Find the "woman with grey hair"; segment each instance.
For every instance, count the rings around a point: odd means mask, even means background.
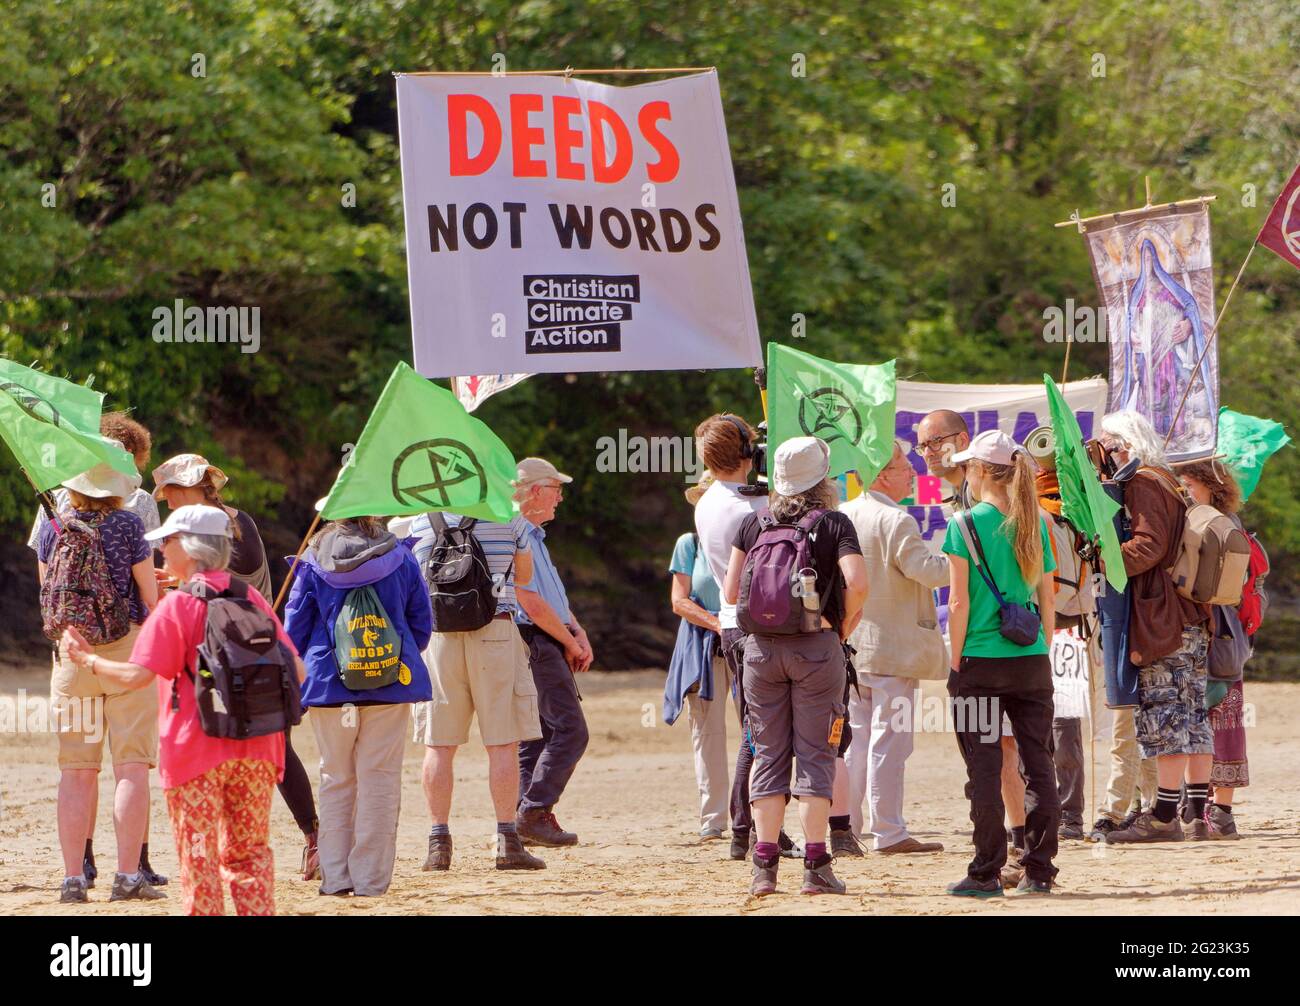
[[[190,915],[223,915],[222,877],[227,880],[238,915],[274,915],[274,870],[269,840],[271,792],[284,767],[284,736],[282,732],[241,740],[208,736],[200,724],[194,684],[198,647],[204,641],[207,617],[204,593],[218,594],[230,588],[230,520],[223,510],[203,505],[179,506],[162,526],[144,537],[161,547],[167,571],[181,583],[202,585],[203,589],[170,591],[145,622],[126,662],[99,657],[75,629],[66,629],[62,641],[69,660],[107,682],[135,690],[157,681],[160,734],[159,768],[178,854],[184,909]],[[267,600],[249,586],[246,597],[272,620],[281,643],[294,655],[299,682],[305,674],[301,660]]]
[[[847,888],[832,872],[827,836],[839,750],[846,719],[844,692],[847,673],[843,643],[857,625],[867,593],[867,573],[852,520],[835,509],[839,501],[836,485],[829,479],[829,445],[814,436],[786,440],[774,451],[768,515],[752,514],[744,519],[734,540],[722,593],[729,604],[740,603],[743,579],[747,595],[737,610],[738,623],[750,634],[744,649],[744,690],[755,755],[749,790],[757,836],[750,891],[753,896],[771,895],[776,889],[780,831],[788,796],[797,796],[805,843],[802,894],[844,894]],[[747,567],[748,555],[763,548],[771,561],[786,544],[782,538],[807,544],[807,567],[790,571],[798,576],[798,596],[782,578],[782,567]],[[800,607],[798,625],[785,615],[792,598]],[[791,789],[791,770],[797,766],[795,786]]]
[[[1126,573],[1132,585],[1127,637],[1130,661],[1137,670],[1136,742],[1142,758],[1156,758],[1157,796],[1154,807],[1139,814],[1128,826],[1103,832],[1107,843],[1181,842],[1185,836],[1176,814],[1182,784],[1186,782],[1189,805],[1195,820],[1203,819],[1213,758],[1213,735],[1206,708],[1209,609],[1178,594],[1170,572],[1178,554],[1186,524],[1186,509],[1181,484],[1168,466],[1161,439],[1147,418],[1128,410],[1108,414],[1102,418],[1100,440],[1117,465],[1117,480],[1124,482],[1124,502],[1133,534],[1121,544]],[[1127,479],[1135,461],[1140,467]]]

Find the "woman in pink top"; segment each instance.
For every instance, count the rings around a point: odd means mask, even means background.
[[[222,876],[227,879],[238,915],[274,915],[274,872],[269,838],[271,793],[284,768],[284,734],[278,733],[240,741],[207,736],[198,719],[193,682],[197,649],[205,637],[206,603],[189,593],[174,591],[167,594],[145,622],[126,662],[99,657],[76,630],[66,629],[63,640],[69,659],[100,677],[136,689],[157,681],[160,745],[159,768],[178,852],[185,912],[192,915],[224,914]],[[197,579],[218,593],[228,587],[231,575],[225,571],[230,555],[229,517],[217,508],[200,505],[178,507],[162,526],[145,537],[160,544],[167,570],[182,583]],[[294,652],[300,681],[305,669],[268,602],[252,587],[248,598],[274,618],[279,638]],[[178,685],[178,709],[172,703],[173,684]]]

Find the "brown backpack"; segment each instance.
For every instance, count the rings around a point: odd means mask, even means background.
[[[1241,602],[1251,554],[1249,539],[1231,518],[1210,505],[1196,503],[1187,496],[1181,484],[1174,476],[1160,469],[1145,467],[1141,471],[1151,472],[1186,507],[1186,519],[1181,542],[1174,562],[1169,571],[1178,595],[1198,603],[1234,606]]]

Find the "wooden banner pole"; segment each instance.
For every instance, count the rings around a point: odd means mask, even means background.
[[[302,541],[286,578],[276,598],[273,610],[278,611],[290,587],[297,567],[305,550],[321,519],[321,511],[317,511],[313,521]]]

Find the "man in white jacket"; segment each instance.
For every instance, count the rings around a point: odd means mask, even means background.
[[[922,538],[917,521],[898,503],[910,494],[914,475],[905,442],[896,441],[893,457],[865,493],[839,507],[854,523],[867,567],[871,592],[850,642],[858,650],[855,659],[861,695],[852,690],[848,709],[853,737],[845,759],[849,775],[852,830],[863,837],[863,797],[869,801],[874,851],[886,854],[941,852],[944,846],[935,842],[921,842],[909,836],[903,815],[904,767],[913,749],[914,712],[920,697],[918,679],[946,679],[948,663],[944,641],[938,625],[932,588],[948,585],[947,558],[931,551]]]

